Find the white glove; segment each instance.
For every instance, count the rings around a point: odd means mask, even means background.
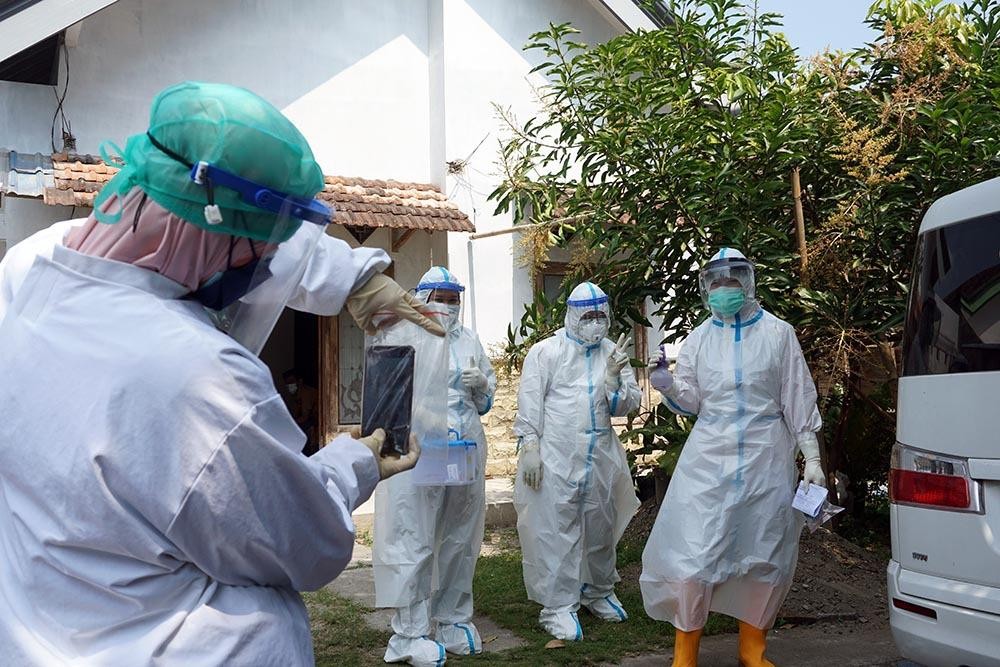
[[[626,350],[631,341],[631,338],[627,338],[625,334],[621,334],[614,348],[608,357],[606,369],[606,382],[612,390],[617,390],[620,385],[620,373],[624,367],[628,364],[629,358]]]
[[[519,464],[522,477],[526,485],[533,490],[537,490],[540,486],[542,474],[542,464],[540,455],[539,444],[537,441],[528,441],[521,444]]]
[[[360,427],[354,427],[351,431],[351,437],[369,448],[374,455],[378,466],[380,477],[383,480],[396,474],[413,468],[416,464],[420,454],[420,446],[415,436],[411,435],[409,450],[407,454],[403,456],[396,455],[382,456],[381,451],[386,435],[384,430],[380,428],[375,430],[371,435],[362,438]]]
[[[805,459],[805,465],[803,479],[808,485],[814,484],[825,488],[827,486],[825,474],[822,468],[818,441],[814,433],[809,432],[800,434],[797,439],[797,444]]]
[[[461,381],[464,387],[473,391],[481,393],[485,393],[488,388],[488,381],[486,376],[475,364],[475,358],[469,358],[469,366],[461,371]]]

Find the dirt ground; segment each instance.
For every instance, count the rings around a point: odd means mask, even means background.
[[[799,560],[793,585],[780,614],[779,625],[786,628],[825,621],[838,621],[838,629],[849,630],[853,628],[884,628],[888,626],[888,612],[886,600],[886,564],[884,557],[867,551],[823,527],[811,534],[805,529],[800,540]],[[655,520],[656,510],[654,503],[650,501],[642,505],[626,532],[622,540],[635,544],[644,544]],[[639,576],[640,566],[633,566],[620,574],[624,577]]]

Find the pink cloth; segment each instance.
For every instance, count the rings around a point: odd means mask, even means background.
[[[142,207],[133,232],[133,221],[143,197],[142,189],[134,188],[124,197],[120,222],[113,224],[99,223],[92,213],[85,224],[70,231],[63,242],[66,247],[85,254],[130,264],[159,273],[193,291],[212,275],[227,268],[231,238],[230,234],[212,233],[188,223],[165,209],[148,197]],[[248,238],[238,238],[232,253],[232,268],[238,267],[252,260],[253,256]],[[270,254],[276,246],[254,241],[258,257]],[[119,197],[111,196],[101,209],[106,211],[119,207]]]

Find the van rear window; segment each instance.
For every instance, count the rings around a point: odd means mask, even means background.
[[[1000,214],[991,214],[927,232],[918,241],[910,299],[903,340],[904,365],[903,375],[943,374],[1000,370]]]

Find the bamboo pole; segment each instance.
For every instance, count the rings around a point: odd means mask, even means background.
[[[804,277],[807,267],[807,249],[805,235],[804,215],[802,206],[799,167],[794,167],[791,174],[792,192],[794,201],[796,224],[796,233],[800,258],[800,272]]]
[[[469,236],[469,240],[478,240],[503,235],[526,231],[532,228],[546,226],[550,226],[566,222],[570,222],[586,218],[593,214],[586,213],[529,224],[521,225],[517,225],[493,231],[480,233],[475,233]]]

